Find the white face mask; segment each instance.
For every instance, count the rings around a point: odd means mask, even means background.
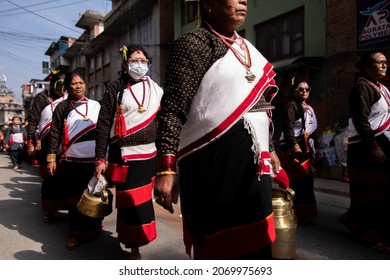
[[[148,66],[147,64],[143,64],[138,62],[139,63],[129,63],[128,66],[128,72],[131,78],[132,78],[135,80],[139,80],[144,76],[145,76],[148,71]]]

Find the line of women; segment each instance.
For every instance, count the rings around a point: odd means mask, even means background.
[[[86,97],[86,84],[82,73],[75,71],[67,73],[64,77],[54,74],[51,81],[51,89],[49,93],[42,93],[35,101],[32,121],[29,126],[29,154],[37,150],[41,151],[41,164],[46,167],[43,178],[42,191],[42,205],[44,212],[44,221],[52,221],[55,217],[55,211],[68,209],[69,230],[65,247],[70,250],[76,249],[80,243],[91,241],[97,237],[102,229],[103,218],[92,217],[82,214],[76,207],[93,176],[99,177],[104,171],[108,181],[116,187],[117,226],[118,240],[127,248],[131,248],[131,259],[141,259],[139,247],[147,244],[155,239],[157,234],[152,199],[152,192],[156,167],[156,149],[154,144],[157,126],[155,119],[163,91],[147,74],[148,70],[148,53],[139,45],[129,45],[121,48],[122,70],[119,79],[109,83],[103,99],[99,102]],[[38,141],[33,140],[37,131]]]
[[[271,245],[276,238],[272,200],[272,179],[284,187],[291,185],[295,192],[295,208],[300,223],[307,224],[318,214],[314,191],[314,156],[318,147],[315,137],[317,122],[313,108],[306,103],[311,90],[307,81],[295,79],[292,88],[292,99],[284,108],[281,162],[273,144],[272,101],[278,90],[274,78],[273,67],[253,45],[235,31],[244,23],[248,6],[246,0],[203,0],[200,5],[203,22],[200,27],[183,35],[174,42],[170,54],[164,91],[147,75],[149,56],[143,47],[135,45],[120,48],[122,67],[119,78],[107,84],[103,99],[99,102],[86,98],[86,83],[81,72],[68,72],[63,80],[64,88],[69,97],[56,104],[53,95],[41,104],[52,114],[52,120],[42,121],[38,129],[42,135],[45,122],[51,125],[46,150],[47,173],[58,178],[56,189],[63,192],[69,214],[69,230],[66,249],[75,249],[83,242],[96,238],[101,231],[103,219],[88,217],[79,212],[76,206],[91,178],[104,175],[116,190],[117,225],[118,241],[131,250],[131,259],[141,259],[140,247],[150,243],[157,237],[155,216],[152,197],[153,193],[157,203],[173,214],[173,203],[178,203],[179,193],[183,220],[183,238],[188,255],[196,259],[272,259]],[[360,104],[361,110],[351,105],[352,119],[350,125],[351,138],[357,137],[356,142],[350,142],[351,153],[349,157],[351,188],[351,207],[341,220],[355,233],[366,235],[355,225],[362,221],[368,231],[373,225],[380,233],[377,240],[370,240],[369,247],[386,252],[387,248],[381,238],[389,229],[377,224],[373,216],[386,213],[385,208],[388,203],[388,182],[389,118],[390,94],[377,82],[381,76],[369,74],[376,69],[386,70],[387,62],[383,55],[375,54],[365,65],[365,76],[360,78],[355,92],[362,88],[367,89],[365,94],[351,93],[351,104]],[[362,181],[361,174],[377,174],[377,180]],[[369,151],[363,154],[358,152],[368,147]],[[386,118],[375,119],[379,113]],[[376,198],[366,203],[368,196]],[[58,208],[43,209],[52,212]],[[55,200],[49,196],[41,199]],[[29,131],[30,139],[33,131],[32,127]]]

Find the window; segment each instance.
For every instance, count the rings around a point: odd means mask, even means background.
[[[89,88],[88,92],[89,94],[89,98],[92,99],[96,100],[95,95],[95,89],[96,88],[93,87]]]
[[[196,15],[197,11],[197,1],[190,1],[188,2],[184,2],[182,5],[182,25],[185,25],[195,20]]]
[[[108,47],[104,49],[103,54],[103,65],[106,65],[110,63],[110,50]]]
[[[102,66],[102,53],[99,53],[96,57],[96,69],[100,69]]]
[[[140,27],[139,32],[139,40],[141,44],[148,44],[151,42],[152,38],[152,19],[151,15],[149,15],[142,19],[139,26]]]
[[[90,72],[91,72],[95,71],[95,59],[93,56],[90,60]]]
[[[304,53],[304,7],[255,26],[256,38],[256,46],[261,53],[269,60],[272,61],[296,56]]]
[[[95,100],[101,100],[104,94],[105,89],[105,85],[101,83],[102,84],[99,84],[96,88],[95,96]]]

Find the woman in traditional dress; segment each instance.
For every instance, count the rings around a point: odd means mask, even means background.
[[[77,204],[88,185],[89,181],[93,178],[95,169],[95,152],[96,124],[99,112],[100,106],[99,102],[89,99],[85,97],[86,87],[85,81],[81,73],[75,72],[70,72],[65,75],[64,85],[69,94],[69,98],[58,104],[53,114],[49,145],[48,144],[47,167],[48,173],[52,176],[56,173],[60,177],[59,184],[54,187],[61,188],[66,192],[68,204],[70,230],[66,244],[68,250],[76,249],[80,242],[88,241],[94,238],[101,232],[102,226],[102,218],[94,218],[86,216],[79,212],[77,208]],[[57,164],[57,155],[61,161]],[[57,153],[60,146],[61,151],[59,155]]]
[[[388,68],[386,56],[382,52],[375,51],[362,54],[359,66],[360,71],[358,79],[349,96],[349,103],[351,116],[348,128],[348,159],[347,163],[350,189],[350,206],[347,212],[340,217],[340,221],[346,226],[359,241],[373,249],[385,253],[390,253],[389,239],[390,227],[388,220],[388,213],[390,201],[390,91],[379,81],[386,76]]]
[[[55,108],[63,100],[67,99],[68,93],[64,91],[64,74],[63,74],[56,70],[52,70],[50,77],[50,87],[48,91],[43,91],[37,94],[32,105],[29,117],[29,121],[27,127],[27,152],[30,157],[35,153],[38,155],[38,160],[40,167],[40,172],[42,179],[41,197],[43,214],[43,221],[48,222],[52,221],[54,217],[54,213],[59,210],[67,210],[66,200],[64,194],[61,189],[55,188],[57,176],[48,176],[46,169],[47,164],[46,160],[47,154],[47,149],[52,120],[52,116]]]
[[[271,259],[271,245],[275,240],[274,218],[272,208],[271,174],[280,172],[280,164],[272,143],[271,101],[277,91],[274,79],[275,74],[272,66],[251,43],[239,35],[236,30],[244,23],[248,7],[247,1],[235,0],[202,0],[201,5],[203,22],[200,27],[183,35],[174,42],[168,65],[167,77],[160,111],[158,116],[159,126],[156,143],[158,151],[157,176],[154,193],[157,202],[170,212],[174,212],[172,203],[177,203],[180,183],[180,198],[184,229],[184,240],[187,253],[195,259]]]
[[[120,49],[122,60],[122,70],[119,79],[110,82],[101,102],[101,109],[97,125],[97,132],[99,136],[96,147],[96,177],[105,171],[108,179],[115,185],[116,190],[117,226],[118,239],[127,248],[131,248],[131,259],[141,259],[139,247],[145,245],[154,240],[157,236],[152,196],[156,166],[156,150],[155,143],[157,124],[155,118],[160,106],[160,102],[163,91],[147,74],[149,57],[143,46],[131,45]]]
[[[11,161],[13,165],[13,170],[18,170],[21,166],[23,158],[25,141],[27,134],[25,127],[21,123],[21,118],[17,116],[12,117],[12,122],[8,128],[5,136],[6,148],[9,148],[9,152]]]
[[[318,217],[316,201],[314,190],[314,165],[318,147],[316,132],[317,126],[317,121],[315,113],[312,107],[306,102],[310,95],[311,89],[306,81],[295,78],[292,87],[292,100],[286,103],[283,111],[281,143],[280,147],[281,151],[281,164],[289,176],[291,187],[295,192],[294,203],[294,208],[299,224],[307,225],[311,222],[311,218]]]

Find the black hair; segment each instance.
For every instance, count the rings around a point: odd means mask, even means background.
[[[142,52],[148,60],[149,58],[149,56],[145,49],[141,46],[136,44],[131,44],[127,46],[127,58],[129,58],[131,54],[138,50],[142,51]]]
[[[122,68],[120,72],[119,73],[121,77],[121,78],[128,79],[126,78],[127,74],[127,61],[132,53],[133,53],[138,50],[142,51],[142,52],[148,60],[149,58],[149,56],[145,49],[141,46],[136,44],[131,44],[127,46],[126,45],[127,51],[126,59],[125,61],[122,57]]]
[[[365,73],[365,67],[367,67],[371,66],[374,62],[373,55],[379,53],[384,53],[381,51],[369,51],[364,53],[360,56],[359,63],[358,67],[361,74]]]
[[[294,92],[295,89],[297,89],[298,85],[303,82],[307,83],[308,82],[301,77],[296,77],[293,82],[290,90],[292,91],[290,92]]]
[[[50,90],[53,91],[54,91],[54,89],[55,85],[58,80],[64,79],[64,74],[59,71],[55,74],[52,73],[49,77],[50,81]]]
[[[202,21],[207,20],[208,13],[203,0],[200,0],[201,2],[199,6],[200,6],[200,16]]]
[[[76,71],[71,71],[66,74],[65,77],[64,82],[64,86],[66,90],[69,90],[70,86],[71,83],[74,76],[78,76],[82,78],[84,81],[85,82],[84,74],[82,72],[75,70]]]

